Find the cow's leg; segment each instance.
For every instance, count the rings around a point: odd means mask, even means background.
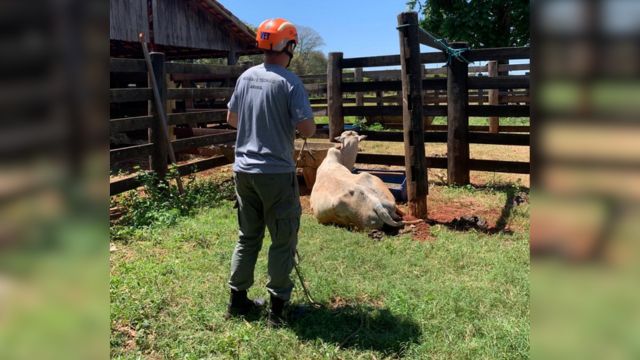
[[[246,290],[254,283],[254,270],[258,255],[261,249],[265,230],[265,224],[263,216],[263,204],[258,194],[251,184],[250,174],[235,173],[234,178],[236,185],[236,193],[238,204],[238,216],[239,234],[237,243],[232,257],[231,266],[231,275],[228,283],[231,289],[238,291]]]
[[[270,279],[266,287],[271,295],[287,301],[289,300],[293,286],[290,276],[293,266],[295,252],[297,244],[297,234],[299,229],[301,210],[297,180],[294,173],[288,174],[269,174],[257,178],[257,184],[265,205],[264,209],[266,222],[272,240],[268,256],[268,272]]]

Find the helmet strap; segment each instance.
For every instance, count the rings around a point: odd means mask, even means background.
[[[286,65],[287,69],[289,67],[294,56],[293,52],[289,50],[292,42],[289,42],[285,48],[284,48],[283,52],[285,53],[289,56],[289,60],[287,66]]]

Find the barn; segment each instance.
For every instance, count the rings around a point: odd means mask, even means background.
[[[255,44],[255,33],[245,24],[215,0],[110,0],[110,57],[129,58],[142,58],[142,51],[139,42],[139,33],[143,32],[151,50],[165,53],[168,60],[206,58],[227,58],[229,64],[235,64],[239,56],[258,53]]]

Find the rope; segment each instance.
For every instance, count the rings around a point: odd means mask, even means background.
[[[294,267],[297,275],[302,287],[305,296],[308,302],[313,306],[317,308],[323,307],[323,305],[315,301],[312,296],[305,282],[301,271],[299,265],[301,258],[297,249],[295,250]],[[306,147],[307,153],[315,160],[312,152],[309,147],[307,138],[303,138],[303,144],[299,153],[295,165],[296,170]]]
[[[420,28],[418,29],[428,36],[431,40],[435,42],[442,47],[441,51],[448,55],[447,65],[451,63],[452,58],[455,58],[462,62],[469,64],[472,63],[462,55],[469,50],[471,48],[460,48],[458,49],[450,47],[446,40],[441,38],[437,38],[430,33]],[[403,30],[408,27],[412,26],[412,24],[403,24],[396,27],[399,30]]]
[[[317,309],[325,308],[326,306],[314,300],[309,289],[307,287],[299,264],[301,260],[301,257],[297,249],[295,251],[294,264],[294,268],[301,285],[304,294],[309,304],[313,307]],[[338,348],[342,348],[349,341],[358,333],[363,329],[365,322],[365,315],[361,313],[360,320],[360,324],[356,329],[343,339],[343,340],[338,346]],[[309,155],[315,160],[315,158],[312,153],[312,152],[308,146],[307,138],[304,138],[304,141],[297,159],[295,164],[296,170],[302,157],[302,154],[305,148],[306,148]]]

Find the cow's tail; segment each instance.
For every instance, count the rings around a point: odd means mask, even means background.
[[[405,224],[401,221],[397,221],[393,220],[393,219],[389,213],[382,205],[379,201],[378,202],[374,208],[374,210],[381,220],[386,224],[395,227],[401,227]]]

